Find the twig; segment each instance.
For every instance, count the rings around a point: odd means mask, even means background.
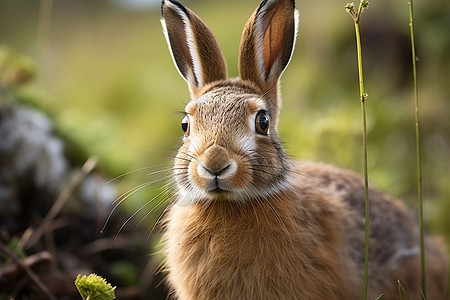
[[[42,236],[47,231],[51,224],[52,220],[53,220],[69,198],[73,192],[79,185],[86,176],[93,170],[97,163],[97,159],[94,157],[90,157],[84,164],[80,170],[71,177],[69,181],[60,194],[49,211],[39,227],[36,229],[35,233],[28,241],[26,245],[28,247],[33,246]]]
[[[22,251],[28,242],[31,237],[32,237],[34,233],[34,229],[32,227],[28,227],[24,232],[21,237],[18,243],[16,248],[14,249],[14,253],[17,254]]]
[[[27,266],[23,264],[17,256],[13,253],[0,241],[0,250],[3,252],[13,260],[16,265],[17,265],[25,271],[29,277],[36,285],[48,298],[52,300],[57,300],[56,299],[53,295],[43,283],[31,269]]]
[[[153,258],[149,258],[145,267],[142,272],[139,280],[137,285],[141,291],[147,291],[149,287],[155,277],[155,271],[157,268],[157,266],[154,259]]]
[[[113,249],[118,249],[122,248],[126,249],[129,248],[130,242],[130,238],[123,234],[119,237],[111,237],[99,239],[94,241],[79,249],[79,253],[83,256],[86,257],[102,251]]]
[[[15,281],[23,275],[23,269],[19,266],[15,264],[6,263],[2,269],[0,269],[0,282],[5,282]],[[53,256],[47,251],[43,251],[38,253],[28,256],[21,261],[23,265],[27,266],[32,269],[37,266],[50,263],[53,259]],[[12,254],[17,255],[10,250]],[[10,257],[9,260],[13,260]]]

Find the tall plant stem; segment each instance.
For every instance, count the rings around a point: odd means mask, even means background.
[[[421,276],[421,285],[423,294],[426,298],[426,289],[425,266],[425,249],[424,245],[423,212],[423,203],[422,180],[421,148],[420,135],[419,110],[418,90],[417,75],[416,63],[417,61],[415,48],[414,29],[414,25],[413,4],[413,0],[409,0],[409,21],[411,44],[412,56],[413,78],[414,92],[415,114],[415,126],[416,148],[416,157],[417,179],[418,207],[418,212],[420,232],[420,254]]]
[[[365,255],[364,268],[364,281],[363,300],[367,300],[368,276],[369,250],[369,236],[370,232],[369,221],[369,200],[368,177],[368,161],[367,138],[367,125],[366,108],[365,104],[368,96],[365,92],[364,86],[361,43],[359,24],[361,14],[364,8],[368,8],[368,1],[362,0],[361,1],[357,12],[355,12],[353,3],[347,4],[346,8],[353,18],[355,29],[357,53],[358,69],[360,99],[363,122],[363,169],[365,193],[365,247],[364,251]]]
[[[368,179],[368,161],[367,138],[367,126],[366,107],[365,103],[367,98],[364,88],[363,75],[362,64],[361,43],[360,39],[359,24],[355,22],[355,28],[357,43],[358,67],[359,80],[360,92],[360,98],[362,114],[363,122],[363,156],[364,154],[363,165],[364,182],[365,190],[365,253],[364,276],[364,289],[363,300],[367,299],[368,273],[369,245],[369,202]]]

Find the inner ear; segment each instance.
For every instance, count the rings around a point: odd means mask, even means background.
[[[265,0],[260,5],[246,23],[241,39],[239,65],[239,70],[241,78],[245,80],[249,80],[256,84],[265,91],[276,88],[278,80],[289,62],[293,51],[295,40],[297,25],[297,12],[295,9],[295,4],[293,0]]]
[[[265,71],[265,79],[267,80],[269,76],[271,69],[275,61],[282,50],[284,35],[286,28],[286,24],[284,21],[287,17],[283,15],[284,11],[277,6],[273,6],[271,9],[266,12],[264,18],[262,19],[263,39],[263,56]]]

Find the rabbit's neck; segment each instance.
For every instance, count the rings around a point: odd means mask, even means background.
[[[167,266],[170,270],[169,280],[173,283],[177,282],[177,292],[181,299],[278,299],[284,295],[297,295],[305,299],[310,298],[318,299],[327,294],[325,289],[335,289],[330,294],[337,295],[345,290],[346,283],[341,281],[340,248],[339,242],[334,238],[339,227],[327,222],[328,215],[334,213],[315,201],[301,203],[288,200],[297,198],[286,195],[279,195],[272,198],[254,202],[236,203],[221,201],[205,204],[195,204],[187,207],[173,206],[168,216],[166,236]],[[321,249],[336,249],[335,257],[329,256],[329,250],[322,252]],[[296,289],[282,292],[278,287],[283,287]],[[318,289],[301,289],[302,285]],[[298,282],[302,277],[305,282]],[[329,284],[336,281],[337,285]],[[327,266],[336,266],[334,269]]]

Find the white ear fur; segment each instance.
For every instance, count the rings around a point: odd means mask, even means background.
[[[202,73],[202,68],[199,56],[197,45],[196,45],[191,23],[185,11],[175,4],[170,1],[164,1],[164,4],[169,7],[178,14],[182,21],[184,26],[184,32],[186,40],[187,45],[189,50],[189,57],[191,60],[192,65],[192,69],[182,72],[174,55],[172,48],[173,46],[170,41],[166,23],[164,18],[161,19],[161,23],[163,27],[163,31],[167,41],[172,58],[178,70],[181,75],[186,81],[199,87],[204,85]]]
[[[175,0],[163,0],[161,8],[162,10],[162,17],[161,21],[166,39],[174,62],[179,72],[188,83],[191,93],[192,99],[199,96],[203,87],[207,84],[219,80],[223,80],[227,78],[226,64],[223,55],[213,34],[203,21],[190,10]]]

